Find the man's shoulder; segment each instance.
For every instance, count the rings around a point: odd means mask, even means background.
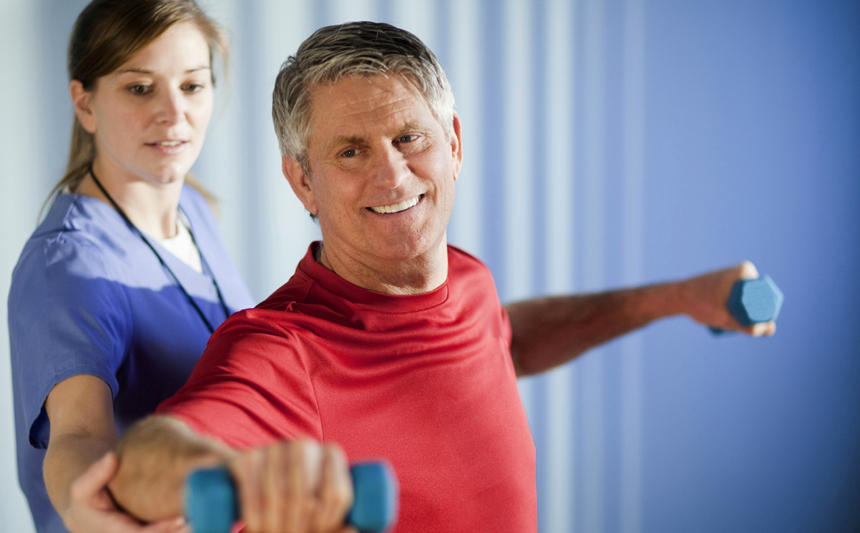
[[[449,280],[453,280],[463,277],[473,277],[471,276],[486,277],[492,280],[492,275],[487,265],[477,257],[456,246],[448,245],[448,258]]]
[[[300,269],[287,281],[287,282],[272,293],[255,307],[256,310],[279,311],[289,311],[293,304],[305,302],[314,284],[313,280],[303,274]]]
[[[299,270],[288,281],[260,303],[254,307],[234,313],[225,321],[219,329],[220,333],[242,334],[251,331],[262,332],[266,330],[272,331],[276,330],[281,332],[289,328],[292,318],[296,315],[294,305],[306,301],[309,293],[314,285],[314,281],[306,276]]]
[[[484,265],[484,263],[474,255],[459,247],[454,245],[449,244],[447,245],[448,251],[449,261],[452,259],[479,264],[480,265]]]

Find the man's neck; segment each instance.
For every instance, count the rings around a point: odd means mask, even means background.
[[[317,262],[352,284],[376,292],[393,295],[412,295],[432,292],[447,281],[448,267],[447,245],[445,239],[431,252],[408,260],[386,261],[370,261],[365,258],[354,258],[341,254],[331,254],[322,242],[315,255]]]

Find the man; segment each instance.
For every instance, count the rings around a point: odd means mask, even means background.
[[[546,298],[501,306],[488,268],[467,253],[447,245],[446,232],[462,158],[460,123],[446,76],[433,54],[413,35],[385,24],[355,23],[320,29],[285,63],[276,81],[273,115],[283,157],[283,172],[296,195],[321,226],[322,242],[312,244],[290,281],[255,309],[233,315],[215,334],[185,388],[159,408],[160,414],[127,433],[120,446],[120,469],[109,487],[120,505],[145,521],[179,514],[181,482],[189,468],[227,461],[237,480],[243,517],[249,531],[339,531],[352,497],[346,458],[386,457],[393,465],[402,484],[398,531],[537,531],[534,449],[515,379],[562,364],[592,347],[663,317],[684,313],[706,325],[741,330],[724,306],[734,280],[757,275],[751,263],[679,282],[592,295]],[[773,334],[775,326],[772,322],[745,329],[750,335]]]

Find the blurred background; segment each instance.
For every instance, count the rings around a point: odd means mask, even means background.
[[[199,0],[205,10],[229,30],[233,53],[229,81],[220,85],[208,139],[195,172],[220,200],[222,231],[238,267],[258,301],[288,279],[317,231],[283,179],[270,117],[271,92],[278,67],[316,27],[360,18],[390,22],[418,34],[437,54],[452,81],[463,128],[465,159],[448,240],[481,257],[493,270],[503,301],[570,291],[592,291],[677,278],[749,259],[777,282],[787,297],[774,338],[717,337],[685,318],[666,320],[588,354],[560,370],[519,383],[538,451],[539,516],[541,533],[860,531],[860,281],[860,4],[854,0],[426,0]],[[84,0],[0,0],[0,176],[0,296],[0,531],[32,532],[28,508],[17,486],[5,301],[12,269],[51,186],[63,175],[72,115],[65,69],[66,42]]]

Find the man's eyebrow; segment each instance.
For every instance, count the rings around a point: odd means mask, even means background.
[[[330,144],[331,147],[337,147],[347,145],[362,145],[367,142],[365,137],[354,135],[340,135],[333,139]],[[411,120],[404,123],[398,130],[397,136],[401,135],[410,131],[422,131],[423,129],[418,121]]]
[[[361,144],[365,144],[365,139],[366,138],[354,135],[348,136],[339,136],[334,139],[331,144],[334,146],[346,145]]]
[[[419,122],[413,120],[405,123],[403,125],[400,129],[401,132],[405,132],[419,130],[419,131],[423,129],[419,123]]]
[[[124,69],[117,71],[118,74],[127,73],[134,73],[150,75],[154,74],[155,72],[151,70],[140,68],[132,67],[130,68]],[[184,73],[187,74],[203,70],[211,70],[211,67],[207,65],[187,69]]]
[[[366,142],[365,138],[355,135],[340,135],[328,141],[324,146],[324,153],[330,153],[336,150],[339,150],[343,147],[349,145],[362,145]]]

